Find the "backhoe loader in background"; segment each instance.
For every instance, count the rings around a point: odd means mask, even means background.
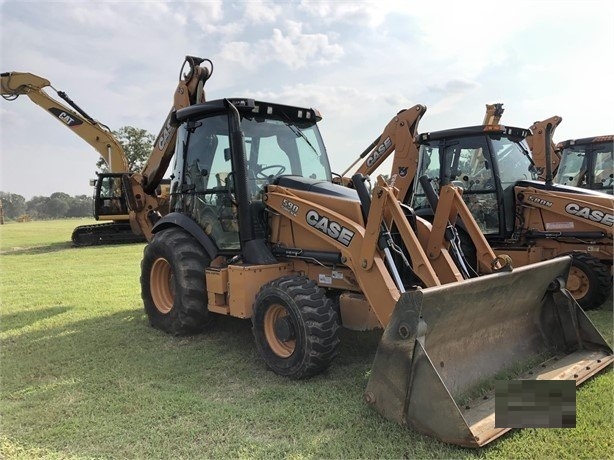
[[[545,181],[538,180],[539,171],[523,141],[529,134],[528,130],[502,125],[482,125],[420,134],[417,138],[420,161],[418,176],[426,175],[440,187],[446,184],[455,184],[463,188],[463,198],[495,252],[509,255],[516,266],[528,264],[562,255],[571,255],[572,267],[566,287],[584,309],[596,308],[606,300],[612,289],[611,269],[613,257],[614,197],[599,192],[556,184],[552,181],[550,142],[546,142]],[[411,204],[419,215],[427,216],[432,213],[420,184],[415,181]],[[545,136],[549,139],[554,125],[547,124]]]
[[[123,174],[128,172],[128,162],[122,147],[108,127],[92,118],[67,96],[65,92],[55,90],[48,80],[30,73],[14,72],[7,72],[0,75],[1,96],[6,100],[11,101],[24,94],[33,102],[41,107],[89,144],[100,154],[107,164],[109,173],[97,173],[97,179],[92,182],[94,186],[94,204],[93,215],[96,220],[112,222],[100,224],[81,226],[74,229],[71,238],[75,246],[144,242],[145,238],[141,235],[133,233],[129,223],[128,210],[125,203],[122,181]],[[161,184],[157,199],[161,202],[159,206],[162,210],[168,195],[165,184]],[[65,104],[52,97],[44,89],[50,87]]]
[[[364,398],[386,417],[444,441],[471,447],[482,446],[509,430],[494,427],[494,399],[465,403],[465,396],[501,372],[547,355],[554,358],[531,370],[534,378],[574,379],[577,384],[604,369],[614,359],[612,351],[563,286],[571,264],[569,256],[512,270],[504,257],[496,257],[475,225],[471,235],[481,249],[476,256],[489,274],[465,281],[453,255],[452,244],[445,239],[447,224],[459,215],[468,223],[475,223],[455,186],[441,187],[433,226],[417,216],[399,201],[398,192],[379,177],[370,193],[361,174],[351,177],[353,188],[333,183],[328,158],[318,127],[321,116],[316,110],[242,98],[205,100],[203,87],[211,72],[199,65],[204,59],[186,57],[187,72],[181,76],[173,107],[164,124],[160,140],[176,139],[173,149],[161,144],[141,173],[125,176],[132,219],[148,237],[141,265],[141,290],[145,311],[152,326],[175,335],[194,333],[210,327],[214,315],[251,319],[256,348],[265,364],[277,374],[300,380],[325,371],[339,352],[339,327],[357,330],[385,328]],[[170,214],[159,216],[150,195],[173,157]]]
[[[614,194],[614,135],[608,135],[568,140],[555,144],[553,140],[554,131],[563,119],[558,116],[553,116],[547,119],[535,122],[530,128],[526,139],[537,176],[540,181],[551,180],[555,183],[600,191],[610,194]],[[489,104],[487,108],[483,125],[498,125],[503,111],[503,104]],[[551,178],[546,179],[546,151],[549,147]],[[496,110],[497,118],[489,116]]]
[[[495,253],[510,255],[515,265],[524,265],[566,254],[572,256],[572,267],[566,286],[583,308],[588,309],[600,306],[611,292],[614,198],[583,189],[553,185],[551,168],[559,164],[547,147],[553,147],[552,134],[562,119],[555,116],[532,125],[531,130],[511,128],[498,124],[503,113],[503,104],[489,104],[486,109],[483,125],[418,135],[418,124],[427,109],[421,105],[399,112],[389,123],[383,131],[342,175],[341,183],[350,183],[349,175],[352,170],[371,176],[391,155],[393,162],[388,183],[399,190],[399,199],[404,203],[410,204],[418,215],[433,222],[433,210],[417,178],[426,174],[434,185],[453,184],[463,189],[463,197]],[[461,219],[451,234],[463,248],[469,272],[475,275],[482,274],[481,269],[474,256],[475,249]],[[533,146],[533,152],[528,152],[527,144]]]
[[[560,164],[555,176],[554,181],[561,184],[596,190],[610,194],[614,194],[614,161],[613,157],[614,145],[614,134],[592,137],[566,140],[557,144],[557,151],[560,156]]]

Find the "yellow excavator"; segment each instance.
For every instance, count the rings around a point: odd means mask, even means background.
[[[206,60],[188,56],[184,63],[173,104],[150,159],[140,174],[126,174],[124,181],[132,221],[148,238],[141,265],[141,294],[150,325],[177,336],[205,330],[214,316],[231,316],[251,320],[256,347],[264,364],[277,374],[300,380],[325,371],[339,352],[340,326],[356,330],[384,328],[364,399],[387,418],[444,441],[471,447],[483,446],[510,429],[495,426],[494,397],[471,399],[474,390],[514,367],[533,379],[571,379],[577,384],[606,368],[613,360],[613,352],[563,286],[572,260],[567,256],[512,270],[507,258],[494,255],[454,185],[441,187],[432,226],[400,201],[398,191],[379,177],[369,191],[364,175],[354,174],[350,186],[333,183],[327,153],[317,125],[322,116],[315,109],[241,98],[206,100],[203,87],[212,72],[201,64]],[[466,280],[458,266],[458,246],[448,234],[457,215],[469,224],[484,276]],[[157,213],[153,191],[173,158],[169,214]],[[386,146],[386,138],[374,147]]]
[[[0,73],[0,88],[3,99],[11,101],[16,99],[21,95],[25,95],[32,101],[93,147],[104,160],[108,168],[109,173],[99,173],[94,183],[94,216],[96,220],[110,221],[102,224],[80,226],[74,229],[71,239],[75,246],[80,246],[140,242],[145,241],[144,236],[133,233],[129,223],[128,210],[125,202],[122,181],[123,174],[129,171],[127,159],[122,147],[108,127],[94,119],[69,98],[65,92],[56,90],[47,79],[30,73],[16,72]],[[46,90],[48,88],[56,92],[58,99],[51,96]],[[162,195],[157,198],[164,202]]]

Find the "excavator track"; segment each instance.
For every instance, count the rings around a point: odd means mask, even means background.
[[[89,225],[80,226],[75,228],[71,237],[73,245],[77,247],[116,244],[143,243],[147,241],[143,235],[137,235],[132,232],[129,222],[114,222],[110,223]]]

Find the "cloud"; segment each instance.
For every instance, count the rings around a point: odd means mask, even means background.
[[[431,85],[428,86],[428,91],[446,96],[453,94],[463,93],[469,90],[476,88],[478,86],[475,82],[464,80],[454,79],[446,82],[442,85],[437,86]]]
[[[298,10],[315,17],[328,24],[335,22],[344,22],[374,28],[379,26],[383,23],[386,16],[391,10],[397,9],[400,5],[393,2],[364,0],[359,2],[349,2],[345,1],[333,2],[325,2],[318,0],[301,0]]]
[[[244,15],[245,19],[258,23],[275,23],[282,12],[282,6],[273,4],[269,2],[265,2],[261,0],[251,0],[243,3],[244,8]]]
[[[223,45],[220,55],[229,61],[241,63],[246,67],[256,69],[272,61],[279,61],[291,69],[299,69],[311,65],[323,65],[335,62],[343,55],[343,48],[340,44],[331,43],[327,35],[319,33],[302,33],[303,25],[297,21],[286,20],[281,28],[274,28],[268,38],[258,40],[252,43],[244,41],[235,41]]]

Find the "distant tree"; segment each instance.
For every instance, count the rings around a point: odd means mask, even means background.
[[[63,192],[55,192],[51,194],[49,198],[52,199],[59,199],[59,200],[68,202],[71,198],[70,195],[67,194]]]
[[[142,167],[150,155],[153,147],[155,136],[144,129],[137,128],[129,126],[125,126],[114,132],[113,134],[122,147],[126,156],[129,166],[129,171],[133,172],[140,171]],[[96,165],[101,173],[109,172],[108,167],[103,158],[99,158]]]
[[[50,198],[48,202],[46,211],[49,218],[56,218],[54,219],[65,217],[69,207],[67,200],[57,197]]]
[[[24,197],[20,195],[12,193],[4,192],[0,192],[0,199],[2,202],[4,217],[10,219],[15,219],[22,215],[26,213],[26,201]]]
[[[4,218],[16,219],[26,215],[30,218],[35,219],[55,219],[69,217],[91,217],[93,209],[93,198],[87,195],[71,196],[63,192],[58,192],[52,193],[50,197],[42,196],[36,196],[26,202],[22,196],[10,193],[0,192],[0,198],[4,206]]]
[[[93,201],[92,197],[85,195],[78,195],[80,196],[71,197],[68,201],[69,207],[66,213],[66,217],[91,217],[93,212]]]
[[[47,210],[47,206],[50,199],[49,197],[41,196],[34,196],[33,198],[26,202],[26,213],[35,219],[43,219],[48,218]]]

